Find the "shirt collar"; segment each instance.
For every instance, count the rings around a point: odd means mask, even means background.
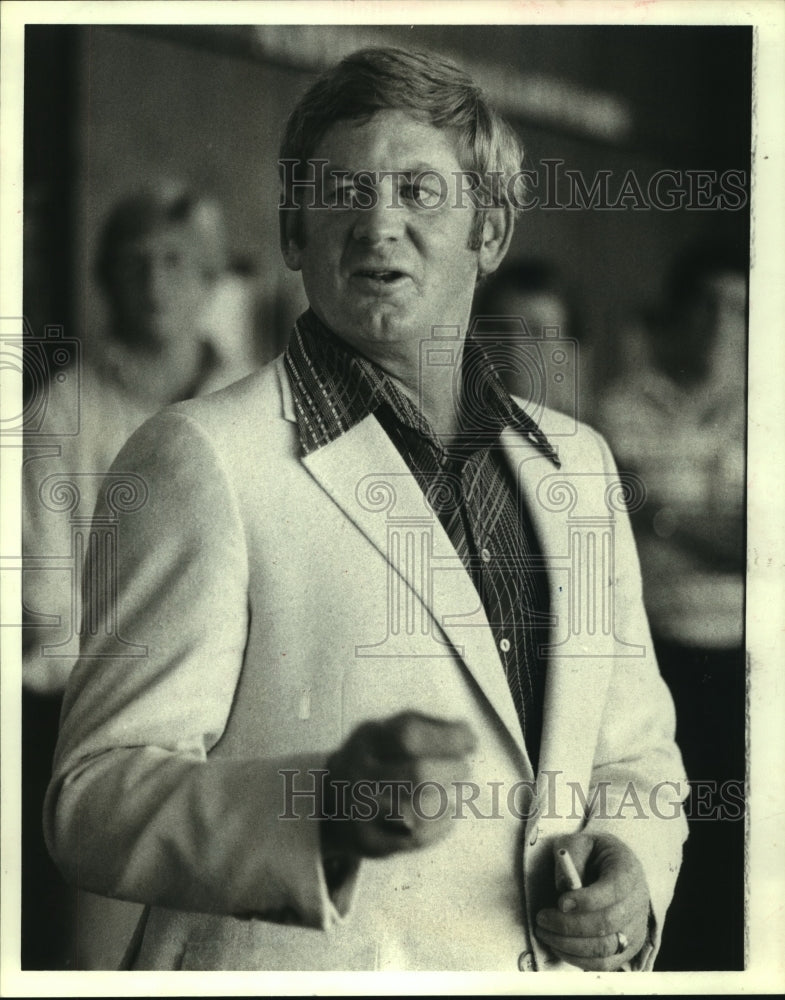
[[[397,420],[440,445],[417,405],[383,369],[339,338],[309,309],[296,321],[284,361],[292,385],[296,418],[303,452],[309,454],[338,438],[382,405],[388,406]],[[465,345],[462,374],[464,399],[469,403],[464,409],[466,439],[473,448],[492,445],[505,427],[513,427],[525,435],[529,441],[557,467],[561,465],[556,452],[536,422],[514,402],[479,342],[471,341]]]

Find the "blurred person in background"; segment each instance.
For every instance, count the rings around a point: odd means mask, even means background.
[[[677,738],[692,785],[691,832],[658,964],[663,970],[742,968],[742,925],[727,916],[741,911],[743,892],[743,811],[741,800],[745,772],[744,547],[747,262],[743,254],[716,247],[691,248],[676,261],[669,278],[667,307],[641,324],[646,336],[635,367],[626,371],[601,399],[596,423],[609,440],[620,468],[640,475],[646,487],[647,501],[632,517],[642,566],[645,599],[660,669],[673,694],[677,713]]]
[[[483,331],[483,341],[493,336],[494,330],[512,337],[530,338],[538,347],[532,358],[538,364],[526,364],[523,355],[514,348],[500,371],[508,391],[525,399],[540,400],[541,404],[580,420],[585,420],[592,407],[591,345],[586,343],[571,295],[557,267],[544,260],[533,258],[508,262],[479,286],[472,311],[478,331]]]
[[[90,517],[100,482],[124,442],[143,421],[167,404],[216,390],[250,373],[258,364],[250,334],[248,294],[241,279],[229,270],[225,225],[220,205],[171,181],[142,189],[122,199],[111,211],[100,233],[94,275],[107,304],[108,320],[102,335],[84,341],[81,370],[70,395],[53,384],[49,388],[44,424],[28,442],[24,472],[24,551],[31,556],[61,556],[68,553],[70,544],[68,517],[49,509],[38,494],[43,480],[55,473],[81,475],[79,516]],[[31,616],[24,633],[24,685],[38,692],[61,692],[71,667],[70,658],[42,654],[42,648],[68,636],[50,625],[36,629],[35,617],[63,614],[66,629],[71,620],[71,586],[63,586],[63,572],[27,572],[24,603]],[[72,410],[76,392],[79,406],[78,435],[67,435],[65,410]],[[52,441],[60,454],[44,456],[36,445]]]
[[[94,275],[109,310],[102,336],[84,340],[81,368],[59,383],[54,377],[45,388],[46,410],[35,434],[26,436],[23,478],[23,599],[25,627],[23,631],[25,842],[30,855],[24,869],[27,882],[23,914],[27,967],[104,967],[103,942],[110,941],[112,920],[123,919],[121,906],[81,894],[78,902],[80,935],[76,942],[65,887],[46,854],[40,830],[43,794],[50,770],[62,692],[76,657],[81,564],[72,549],[70,514],[57,505],[56,483],[70,482],[78,492],[78,504],[71,515],[89,519],[95,505],[101,481],[124,442],[150,415],[170,403],[214,390],[242,377],[256,367],[249,322],[252,313],[247,284],[229,271],[225,223],[221,206],[175,182],[163,182],[132,193],[116,203],[100,230]],[[78,434],[69,423],[78,412]],[[61,562],[59,567],[46,567],[46,559]],[[95,920],[90,913],[96,904],[100,908]]]

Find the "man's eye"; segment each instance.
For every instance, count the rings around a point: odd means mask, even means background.
[[[416,183],[402,185],[401,194],[403,198],[414,203],[419,207],[424,208],[432,208],[438,205],[441,193],[430,186]]]

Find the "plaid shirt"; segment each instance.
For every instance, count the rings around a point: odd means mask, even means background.
[[[439,519],[477,589],[500,654],[532,764],[536,771],[540,735],[549,619],[548,581],[534,531],[506,458],[498,444],[500,431],[508,426],[518,429],[559,467],[558,456],[533,420],[514,403],[478,344],[465,345],[462,401],[470,397],[477,405],[463,406],[458,442],[446,450],[414,403],[381,368],[340,340],[309,310],[297,320],[284,361],[291,384],[302,449],[306,455],[333,441],[369,415],[374,414],[399,451]]]

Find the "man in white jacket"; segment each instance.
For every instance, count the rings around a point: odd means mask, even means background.
[[[127,960],[130,968],[499,970],[651,968],[680,861],[686,784],[673,738],[673,708],[652,655],[637,562],[614,462],[602,439],[568,419],[511,398],[502,387],[491,353],[465,338],[475,283],[498,266],[510,245],[521,149],[466,74],[435,56],[376,48],[353,54],[313,86],[290,117],[282,147],[281,247],[288,267],[301,271],[310,308],[298,321],[285,356],[226,391],[172,407],[143,426],[123,450],[107,480],[90,537],[94,552],[110,538],[110,556],[95,560],[82,653],[68,690],[46,817],[50,848],[63,869],[87,889],[148,904]],[[583,885],[564,883],[557,851],[567,848]]]

